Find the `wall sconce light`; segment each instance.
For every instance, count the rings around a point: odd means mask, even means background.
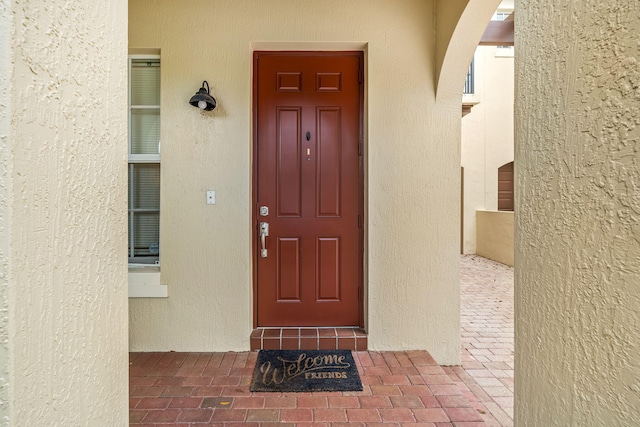
[[[203,81],[202,86],[195,95],[190,98],[189,104],[193,106],[201,109],[205,111],[210,111],[216,108],[216,101],[210,94],[209,85],[207,81]],[[204,88],[206,84],[206,89]]]

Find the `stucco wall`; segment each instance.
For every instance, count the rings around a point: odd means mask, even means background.
[[[366,133],[367,216],[366,289],[368,342],[372,349],[428,349],[442,363],[459,363],[459,266],[458,251],[459,221],[449,213],[459,210],[459,199],[448,196],[459,193],[459,143],[460,121],[459,94],[435,103],[433,3],[419,0],[385,1],[326,1],[302,2],[290,0],[254,1],[193,0],[188,2],[132,0],[130,4],[130,48],[161,48],[162,64],[162,173],[161,256],[162,282],[168,285],[169,298],[160,300],[131,299],[130,304],[131,348],[135,350],[248,350],[252,321],[251,146],[252,48],[268,49],[280,42],[295,42],[291,49],[366,49],[367,72]],[[206,78],[220,106],[211,114],[202,114],[186,103]],[[216,190],[217,205],[205,205],[205,190]]]
[[[516,163],[516,205],[518,209],[516,228],[516,363],[515,420],[517,425],[608,426],[640,426],[640,152],[637,147],[640,136],[640,75],[638,34],[640,30],[640,3],[634,0],[612,2],[608,0],[568,1],[539,0],[532,2],[521,1],[516,6]]]
[[[513,109],[514,105],[514,58],[496,56],[498,48],[494,46],[478,46],[475,55],[475,94],[467,98],[479,103],[462,119],[462,167],[464,167],[464,208],[463,251],[468,254],[476,253],[476,210],[498,210],[498,168],[514,159]]]
[[[1,340],[2,382],[0,411],[3,425],[26,426],[128,426],[128,388],[126,255],[126,34],[127,16],[126,1],[99,3],[91,1],[1,1],[0,8],[0,246]]]
[[[9,233],[11,221],[9,202],[10,192],[9,162],[10,158],[8,154],[10,135],[10,122],[9,118],[10,104],[10,92],[12,77],[10,64],[12,60],[11,50],[12,6],[12,0],[0,0],[0,7],[0,426],[9,426],[11,410],[10,397],[11,386],[9,378],[11,369],[9,360],[11,349],[9,338],[9,248],[10,242]]]
[[[477,254],[481,256],[514,267],[514,213],[505,211],[484,211],[480,210],[476,212],[477,232]]]

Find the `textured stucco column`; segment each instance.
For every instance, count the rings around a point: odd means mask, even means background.
[[[128,426],[128,394],[126,229],[127,93],[127,1],[119,0],[109,2],[46,0],[0,0],[0,413],[0,425],[27,426]]]
[[[515,420],[519,426],[640,426],[640,76],[638,35],[640,31],[640,4],[636,0],[616,1],[605,0],[569,1],[536,0],[516,3],[516,334],[516,363]]]

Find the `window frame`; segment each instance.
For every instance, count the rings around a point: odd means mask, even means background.
[[[161,170],[161,140],[158,141],[158,154],[132,154],[132,112],[135,110],[157,110],[161,113],[161,87],[160,90],[159,99],[160,103],[156,105],[132,105],[132,65],[134,60],[149,60],[158,61],[161,70],[161,56],[158,54],[130,54],[128,57],[128,94],[127,103],[128,125],[128,151],[127,164],[129,177],[128,180],[128,199],[132,199],[131,189],[133,173],[136,164],[158,164]],[[128,232],[128,264],[144,264],[142,258],[146,258],[156,262],[149,266],[159,266],[160,259],[159,254],[155,257],[135,257],[135,251],[134,232]],[[134,207],[128,206],[127,214],[130,225],[127,230],[131,230],[134,226],[134,219],[136,211]],[[157,212],[158,216],[158,221],[160,221],[161,207],[159,203],[157,210],[153,209],[143,209],[147,212]]]

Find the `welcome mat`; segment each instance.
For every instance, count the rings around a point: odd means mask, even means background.
[[[258,355],[250,389],[252,391],[275,392],[342,391],[363,391],[362,384],[351,351],[347,350],[261,350]]]

